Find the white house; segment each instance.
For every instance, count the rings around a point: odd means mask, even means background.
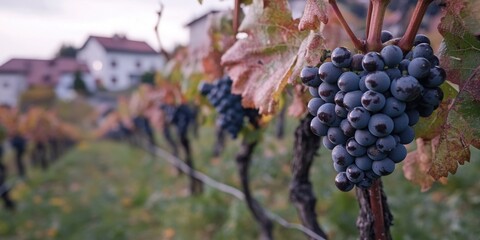
[[[79,63],[75,58],[57,58],[49,60],[43,59],[29,59],[13,58],[0,66],[0,104],[9,105],[13,107],[17,105],[21,93],[30,87],[43,86],[54,88],[59,98],[64,99],[71,99],[73,91],[72,88],[76,73],[80,74],[89,91],[95,91],[95,84],[92,77],[89,74],[86,65]]]
[[[96,82],[101,84],[106,89],[112,91],[117,91],[127,89],[139,83],[140,77],[146,72],[159,70],[164,64],[166,60],[165,57],[155,50],[145,42],[127,39],[125,36],[117,34],[111,37],[90,36],[79,50],[77,54],[77,59],[82,62],[86,63]]]

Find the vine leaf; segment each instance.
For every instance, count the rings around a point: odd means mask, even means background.
[[[286,0],[268,1],[255,0],[248,9],[239,30],[248,34],[248,38],[238,40],[222,57],[222,63],[233,81],[232,93],[243,95],[242,103],[244,107],[258,108],[261,114],[273,114],[278,108],[278,101],[283,90],[288,83],[294,83],[303,65],[313,61],[303,59],[307,56],[315,56],[314,51],[321,52],[322,48],[312,49],[314,45],[319,45],[319,37],[307,38],[309,32],[299,32],[298,27],[298,20],[293,20]]]
[[[309,30],[314,30],[318,29],[321,23],[327,24],[328,21],[326,4],[325,1],[321,0],[307,0],[306,3],[303,15],[300,20],[298,27],[300,31]]]

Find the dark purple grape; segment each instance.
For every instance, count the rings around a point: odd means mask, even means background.
[[[350,111],[356,107],[361,106],[361,98],[363,94],[363,92],[359,90],[358,90],[351,92],[347,92],[344,97],[343,102],[344,105],[347,110]]]
[[[318,136],[326,136],[327,132],[329,128],[328,126],[320,122],[320,120],[316,117],[314,117],[311,122],[310,124],[311,132]]]
[[[420,104],[422,105],[426,105],[437,106],[440,104],[441,100],[443,97],[443,92],[440,88],[436,87],[438,88],[429,88],[425,89],[422,96],[421,97]]]
[[[385,72],[391,80],[399,78],[402,76],[402,72],[397,68],[389,68],[391,69],[386,69]]]
[[[390,79],[387,74],[383,71],[377,71],[369,73],[366,77],[365,82],[366,87],[370,90],[378,92],[383,92],[387,91],[390,87]]]
[[[300,77],[302,81],[305,85],[313,87],[317,87],[319,86],[321,82],[319,77],[318,74],[318,68],[314,67],[304,67],[301,72],[300,75]]]
[[[350,111],[347,117],[347,118],[349,122],[354,128],[358,129],[362,129],[367,127],[370,119],[370,115],[369,111],[362,107],[356,107],[351,111]]]
[[[432,59],[434,55],[434,52],[432,48],[429,44],[425,43],[421,43],[417,45],[416,45],[412,51],[412,55],[414,59],[422,57],[428,59]]]
[[[439,66],[440,62],[438,57],[434,55],[431,59],[428,60],[430,61],[432,66]]]
[[[341,91],[349,92],[354,91],[359,89],[359,83],[360,77],[356,74],[353,72],[344,72],[339,78],[338,82],[338,86]]]
[[[431,67],[430,72],[428,78],[426,78],[422,79],[421,83],[426,87],[431,87],[429,88],[438,87],[445,81],[446,77],[446,73],[444,69],[440,67],[436,66],[432,68]]]
[[[368,157],[367,155],[362,155],[364,156],[356,157],[355,160],[355,165],[359,168],[364,171],[369,171],[371,168],[373,160]]]
[[[404,72],[408,72],[408,67],[411,61],[407,59],[403,59],[400,63],[398,67],[398,68],[401,72],[403,74]]]
[[[371,72],[375,71],[379,71],[383,70],[385,65],[379,53],[375,52],[368,52],[364,57],[362,61],[362,66],[365,71]]]
[[[351,156],[347,151],[344,146],[340,145],[338,145],[334,147],[331,153],[333,162],[339,165],[344,167],[348,167],[350,165],[354,162],[354,157]]]
[[[409,124],[408,125],[410,126],[414,126],[417,122],[418,124],[418,122],[420,118],[419,112],[417,110],[413,109],[406,111],[406,113],[408,116],[409,120]]]
[[[348,113],[348,112],[345,108],[338,105],[335,105],[335,111],[338,118],[336,119],[340,120],[341,119],[345,119],[347,117]]]
[[[390,97],[386,99],[386,100],[384,108],[382,109],[382,113],[383,113],[392,118],[399,116],[403,113],[404,113],[406,108],[406,104],[403,102],[399,100],[394,97]]]
[[[336,84],[331,84],[324,82],[318,88],[318,92],[320,96],[324,101],[329,103],[333,103],[334,101],[335,94],[339,91],[339,89]]]
[[[423,89],[423,88],[420,84],[417,79],[411,76],[405,76],[398,79],[393,80],[391,86],[390,90],[393,96],[399,100],[407,102],[412,101],[418,97],[421,93]]]
[[[353,137],[355,135],[355,131],[356,129],[349,123],[347,119],[343,119],[340,124],[340,128],[344,134],[345,136],[349,137]]]
[[[366,76],[366,75],[362,77],[361,77],[359,81],[359,89],[363,92],[367,91],[369,89],[366,86],[365,82]]]
[[[335,184],[336,186],[340,191],[347,192],[353,189],[354,185],[352,182],[351,183],[347,177],[346,172],[339,172],[335,178]]]
[[[394,126],[393,133],[399,133],[405,130],[409,125],[409,119],[407,114],[405,113],[404,113],[399,116],[394,118],[393,117]]]
[[[318,93],[318,88],[313,87],[309,87],[309,92],[311,96],[315,98],[319,98],[320,96]]]
[[[397,144],[395,148],[388,154],[388,158],[390,158],[394,163],[398,163],[402,161],[406,158],[407,154],[407,150],[403,144]]]
[[[329,138],[325,136],[325,137],[322,138],[322,142],[325,148],[330,149],[328,150],[332,150],[336,145],[329,141],[331,140],[327,139]]]
[[[359,144],[363,146],[368,147],[375,143],[377,139],[378,138],[373,135],[372,135],[368,129],[364,129],[366,130],[356,130],[355,135],[355,139]]]
[[[327,136],[331,143],[336,144],[334,145],[343,144],[346,142],[347,138],[343,133],[343,131],[338,127],[330,127],[327,132]]]
[[[372,169],[374,173],[380,176],[385,176],[390,174],[394,172],[395,168],[395,164],[391,159],[387,158],[384,159],[379,161],[374,161],[372,165]]]
[[[364,172],[354,164],[352,164],[348,166],[346,172],[347,178],[353,183],[357,183],[364,179]]]
[[[430,40],[426,35],[422,34],[418,34],[415,36],[414,43],[413,45],[416,46],[422,43],[425,43],[430,45],[431,44]]]
[[[351,65],[351,70],[356,72],[363,71],[362,62],[364,55],[362,54],[355,54],[354,56],[353,54]]]
[[[363,155],[366,154],[366,148],[358,143],[354,138],[351,138],[347,140],[346,145],[346,149],[351,156],[358,157]]]
[[[346,166],[342,166],[337,164],[337,163],[334,162],[333,164],[334,168],[337,173],[341,172],[345,172],[347,168]]]
[[[377,145],[373,145],[367,148],[367,153],[368,157],[372,159],[374,161],[379,161],[385,159],[387,157],[387,153],[385,153],[379,150],[376,146]]]
[[[398,134],[398,135],[400,138],[400,143],[403,144],[407,144],[411,143],[414,139],[415,137],[415,133],[412,127],[409,126],[403,131]]]
[[[390,31],[384,30],[382,30],[381,35],[381,42],[384,43],[392,39],[393,39],[393,35]],[[402,56],[403,58],[403,55]]]
[[[344,97],[346,93],[347,92],[342,91],[338,91],[335,96],[334,99],[335,104],[339,106],[344,107],[343,100],[344,102]]]
[[[431,64],[426,58],[420,57],[413,59],[408,66],[408,73],[412,76],[418,79],[424,78],[428,76],[430,72]]]
[[[396,140],[395,139],[392,135],[388,135],[388,136],[380,138],[377,139],[376,144],[377,149],[381,151],[382,152],[389,152],[394,149],[397,144]]]
[[[368,127],[369,130],[374,136],[379,137],[383,137],[388,135],[393,132],[394,125],[393,121],[390,117],[386,115],[381,113],[377,113],[377,114],[372,115],[369,120]]]
[[[381,50],[380,54],[386,66],[390,68],[396,67],[402,60],[403,58],[403,52],[398,46],[394,45],[390,45],[385,47]]]
[[[319,107],[317,114],[318,119],[324,124],[328,125],[332,124],[336,121],[335,104],[329,103],[325,103]]]
[[[373,183],[373,180],[365,176],[361,181],[355,184],[358,187],[362,189],[367,189],[371,187]]]
[[[322,98],[313,98],[308,102],[307,107],[307,108],[310,114],[314,116],[317,116],[318,108],[326,102],[321,99]]]
[[[347,48],[343,47],[338,47],[333,50],[331,55],[332,63],[336,66],[340,68],[345,68],[350,67],[350,66],[352,59],[352,55],[350,51]]]
[[[371,112],[377,112],[383,109],[385,105],[386,101],[384,95],[381,93],[376,92],[371,90],[367,90],[362,96],[361,100],[362,106],[366,109]]]
[[[337,67],[331,62],[326,62],[322,64],[318,70],[318,72],[320,79],[327,83],[334,84],[335,84],[342,73],[342,69]]]
[[[418,110],[420,116],[425,118],[430,116],[433,112],[435,108],[434,106],[430,105],[421,105],[417,107],[417,111]]]

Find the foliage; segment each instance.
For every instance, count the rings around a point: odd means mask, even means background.
[[[155,73],[153,72],[146,72],[144,73],[143,73],[141,77],[141,81],[140,82],[144,84],[148,84],[153,85],[155,84]]]
[[[57,57],[74,58],[76,57],[78,49],[72,45],[66,44],[62,44],[60,48],[56,54],[54,55]]]
[[[84,95],[88,94],[88,90],[83,78],[82,73],[81,71],[76,71],[74,74],[73,89],[78,93]]]

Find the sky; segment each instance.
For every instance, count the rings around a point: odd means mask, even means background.
[[[138,40],[143,40],[150,44],[154,49],[158,49],[154,28],[157,17],[156,11],[160,8],[160,0],[0,0],[0,65],[13,57],[50,59],[58,50],[62,43],[71,44],[80,48],[89,35],[111,36],[115,33],[126,34],[127,38]],[[199,4],[197,0],[162,0],[164,9],[159,28],[161,41],[167,50],[172,50],[176,44],[187,43],[188,33],[184,25],[193,19],[212,9],[232,9],[234,0],[203,0],[203,4]]]

